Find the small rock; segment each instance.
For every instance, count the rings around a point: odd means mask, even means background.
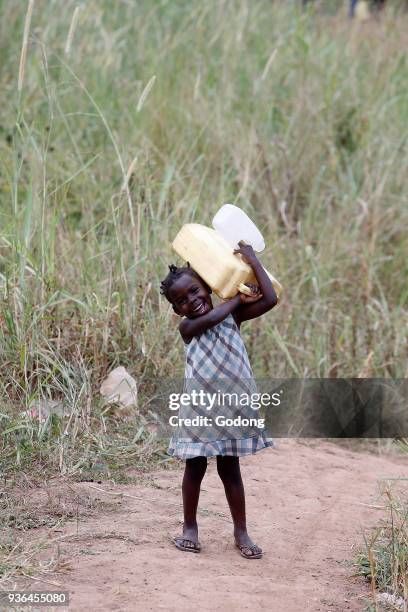
[[[402,611],[404,608],[404,601],[402,598],[395,595],[390,594],[386,593],[381,593],[377,596],[379,600],[386,604],[391,605],[397,609]]]
[[[126,370],[123,366],[120,366],[111,372],[101,385],[100,390],[101,395],[105,397],[109,403],[118,403],[125,407],[137,406],[137,385],[136,381]]]

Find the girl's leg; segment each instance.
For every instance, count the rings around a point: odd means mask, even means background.
[[[176,538],[179,540],[184,540],[183,546],[189,548],[195,548],[194,545],[198,543],[198,529],[196,516],[199,498],[201,483],[207,468],[207,458],[202,456],[190,459],[187,459],[185,469],[182,486],[183,505],[184,513],[183,538]]]
[[[234,535],[237,545],[245,547],[243,551],[246,556],[258,555],[263,551],[253,543],[247,532],[246,522],[245,501],[245,493],[240,470],[239,457],[233,456],[217,456],[217,470],[224,486],[234,525]]]

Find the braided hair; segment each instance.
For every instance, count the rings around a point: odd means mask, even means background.
[[[181,267],[179,268],[173,264],[169,265],[169,272],[164,280],[160,283],[160,293],[165,296],[168,301],[172,303],[169,295],[169,291],[174,282],[181,276],[184,274],[186,274],[201,281],[203,281],[194,270],[190,266],[189,262],[187,262],[187,267]]]

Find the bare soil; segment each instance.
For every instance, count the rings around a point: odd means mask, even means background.
[[[273,610],[278,612],[321,611],[364,611],[371,600],[371,586],[362,577],[353,576],[357,568],[353,565],[359,547],[364,548],[363,536],[385,516],[380,491],[387,479],[400,478],[407,474],[407,460],[403,456],[356,451],[325,441],[301,442],[293,440],[278,441],[276,449],[266,449],[257,455],[242,459],[241,464],[247,498],[247,513],[250,536],[265,551],[261,560],[245,560],[234,546],[229,511],[214,460],[210,460],[200,499],[199,524],[202,553],[195,554],[178,551],[170,541],[171,536],[180,534],[182,525],[181,484],[183,463],[173,469],[162,469],[145,476],[135,485],[114,485],[110,482],[70,484],[69,494],[89,499],[89,512],[69,520],[62,526],[37,529],[50,539],[50,550],[58,548],[61,572],[46,575],[47,582],[27,581],[26,587],[32,590],[64,588],[70,592],[70,610],[130,611],[134,610],[201,611]]]

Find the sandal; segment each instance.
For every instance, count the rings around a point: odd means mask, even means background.
[[[196,543],[191,540],[181,537],[174,537],[176,538],[172,538],[172,541],[178,549],[187,552],[199,553],[201,550],[201,544],[198,542]],[[185,543],[187,542],[193,544],[193,546],[186,546]]]
[[[262,557],[263,555],[262,551],[256,553],[255,550],[259,548],[254,544],[250,546],[248,545],[239,545],[235,543],[236,547],[240,550],[241,557],[242,556],[247,559],[258,559]],[[251,551],[251,554],[244,552],[246,550]]]

